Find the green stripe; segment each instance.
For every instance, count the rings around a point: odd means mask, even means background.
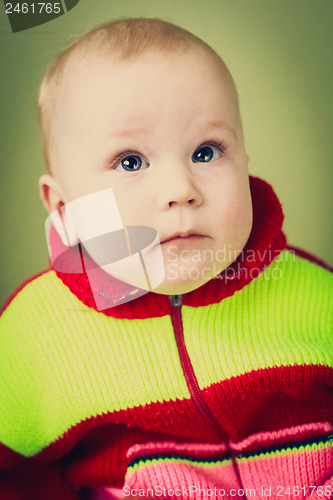
[[[128,473],[134,472],[145,467],[156,465],[163,463],[182,463],[193,466],[197,466],[207,468],[231,464],[232,462],[231,458],[227,457],[223,459],[213,459],[187,458],[172,456],[173,457],[165,456],[135,459],[131,462],[128,468]],[[265,459],[279,456],[311,452],[315,450],[324,450],[333,447],[333,442],[331,437],[326,441],[311,443],[304,445],[295,445],[268,451],[255,453],[253,452],[237,455],[237,451],[235,454],[238,462],[247,462],[256,461],[259,459]]]
[[[264,459],[271,458],[279,456],[302,453],[309,452],[316,450],[322,450],[333,447],[332,440],[327,442],[323,442],[319,443],[309,444],[305,446],[298,446],[300,447],[295,446],[281,449],[273,451],[259,453],[246,457],[243,456],[237,457],[237,461],[242,462],[257,461],[259,457],[259,459]]]
[[[272,263],[261,276],[239,292],[210,307],[184,307],[182,311],[186,345],[201,389],[207,387],[214,383],[255,370],[277,366],[315,364],[333,367],[333,275],[319,267],[284,250],[278,261]]]
[[[190,398],[179,360],[170,317],[141,320],[125,320],[108,317],[84,306],[62,283],[53,272],[49,272],[26,286],[2,317],[1,323],[0,346],[1,357],[0,368],[0,440],[9,447],[25,455],[33,455],[60,436],[72,426],[89,417],[108,412],[159,401]],[[143,365],[142,358],[148,361]]]
[[[129,466],[127,469],[127,474],[135,472],[142,468],[151,466],[169,463],[181,463],[193,466],[208,468],[219,466],[226,466],[231,465],[232,461],[229,457],[221,460],[211,461],[204,461],[187,459],[183,458],[173,457],[171,458],[167,457],[165,458],[161,457],[161,458],[142,460]]]

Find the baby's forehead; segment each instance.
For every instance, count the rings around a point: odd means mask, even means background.
[[[59,106],[60,115],[68,117],[77,110],[81,112],[81,106],[90,107],[96,104],[96,108],[102,104],[99,94],[104,95],[104,103],[102,113],[109,105],[116,109],[122,107],[122,117],[132,110],[135,119],[136,113],[140,114],[140,120],[145,117],[144,110],[151,111],[151,105],[164,106],[163,102],[165,98],[173,97],[170,109],[174,106],[185,106],[188,102],[201,115],[205,110],[205,106],[211,105],[213,95],[222,96],[228,110],[233,107],[237,112],[238,108],[237,97],[233,82],[228,71],[222,63],[196,47],[190,51],[172,51],[163,54],[155,51],[147,51],[139,56],[127,58],[120,58],[113,55],[106,57],[86,57],[75,61],[68,67],[68,71],[63,98]]]
[[[73,52],[66,62],[66,66],[58,86],[54,109],[52,130],[56,144],[63,135],[62,130],[65,121],[75,119],[74,110],[85,107],[88,102],[93,102],[99,90],[99,83],[103,84],[104,79],[109,78],[110,86],[115,90],[123,86],[118,74],[125,69],[134,65],[138,74],[145,70],[144,66],[150,61],[150,68],[153,68],[152,61],[156,61],[156,64],[163,63],[166,67],[166,73],[170,72],[177,73],[177,77],[189,67],[193,67],[193,77],[187,79],[176,91],[179,95],[185,92],[185,96],[191,94],[191,80],[194,81],[197,70],[203,74],[207,69],[205,65],[209,65],[210,77],[207,77],[207,82],[216,84],[223,87],[223,91],[230,97],[228,107],[233,108],[232,115],[236,117],[234,121],[241,125],[239,114],[237,93],[231,76],[225,64],[214,52],[195,44],[190,44],[180,48],[163,51],[148,48],[140,54],[125,57],[116,53],[106,53],[99,49],[84,51],[82,46],[77,52]],[[155,87],[157,98],[159,100],[159,84],[157,80]],[[208,90],[204,79],[202,95]],[[118,101],[114,94],[110,93],[110,99]],[[138,108],[140,103],[135,100],[133,107]],[[92,85],[83,84],[88,79]],[[149,95],[147,101],[150,107],[151,101]],[[113,80],[118,81],[118,86],[114,85]],[[81,89],[85,85],[85,94]],[[164,77],[168,80],[168,73]],[[170,85],[174,84],[170,78]],[[131,82],[135,87],[135,80]]]
[[[97,49],[92,52],[77,54],[68,61],[66,69],[63,74],[62,86],[68,89],[73,88],[73,79],[78,81],[86,76],[93,76],[94,72],[97,68],[100,74],[104,72],[110,74],[110,69],[116,81],[118,74],[126,67],[135,65],[138,72],[143,71],[147,64],[152,62],[158,64],[162,63],[166,66],[166,70],[175,70],[179,73],[185,72],[189,61],[193,68],[193,73],[195,78],[195,72],[206,71],[208,66],[210,72],[210,76],[214,75],[214,81],[219,84],[222,84],[230,88],[235,95],[237,95],[234,82],[228,69],[222,59],[212,51],[193,43],[185,47],[164,51],[156,50],[154,47],[148,48],[142,53],[125,57],[117,53],[105,53]],[[164,78],[169,78],[167,73]]]

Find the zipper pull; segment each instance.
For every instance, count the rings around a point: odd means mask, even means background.
[[[182,295],[170,295],[168,296],[172,306],[177,307],[183,306],[182,305]]]

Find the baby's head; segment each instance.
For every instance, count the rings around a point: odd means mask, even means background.
[[[89,194],[112,188],[124,226],[151,226],[158,232],[164,261],[165,279],[155,292],[167,294],[186,293],[202,285],[230,265],[246,244],[252,225],[252,209],[247,164],[236,90],[230,73],[218,55],[201,40],[183,29],[159,20],[149,19],[126,19],[103,25],[85,35],[63,52],[51,66],[41,85],[39,101],[45,156],[50,173],[40,178],[41,197],[48,212],[53,212],[63,205]]]

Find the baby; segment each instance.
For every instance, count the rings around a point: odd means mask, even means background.
[[[49,172],[39,180],[41,198],[52,222],[48,235],[52,268],[25,284],[6,307],[1,320],[0,351],[0,500],[66,500],[135,497],[280,497],[333,498],[333,417],[332,274],[307,253],[288,250],[282,228],[282,208],[272,188],[261,179],[249,177],[237,95],[232,77],[220,57],[203,41],[177,26],[155,19],[125,19],[100,26],[73,43],[51,65],[42,83],[39,100],[45,157]]]

